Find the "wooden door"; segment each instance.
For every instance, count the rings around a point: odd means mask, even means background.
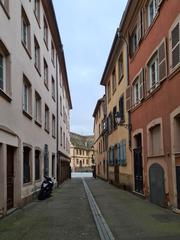
[[[14,148],[9,146],[7,146],[7,210],[13,208],[14,204]]]
[[[142,159],[142,149],[143,148],[139,147],[135,149],[134,150],[134,170],[135,186],[135,191],[141,193],[143,193],[143,176]]]
[[[177,206],[180,210],[180,166],[176,166],[176,179],[177,193]]]

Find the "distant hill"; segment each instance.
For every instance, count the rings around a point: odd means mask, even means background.
[[[70,138],[71,144],[75,147],[80,148],[86,150],[91,150],[91,149],[93,145],[94,140],[94,136],[92,135],[86,135],[86,136],[71,132],[70,133]]]

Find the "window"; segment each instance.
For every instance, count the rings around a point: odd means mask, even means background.
[[[60,128],[60,145],[62,146],[63,137],[62,128],[61,126]]]
[[[52,177],[55,177],[55,154],[52,154]]]
[[[114,67],[112,74],[112,88],[113,94],[115,92],[116,88],[116,72]]]
[[[76,153],[78,156],[78,149],[76,149]]]
[[[48,66],[46,61],[44,58],[44,83],[47,88],[48,88]]]
[[[131,41],[130,45],[131,49],[131,55],[133,55],[135,53],[138,46],[138,36],[137,25],[134,29],[134,30],[131,36]]]
[[[120,166],[126,166],[127,162],[126,161],[126,140],[124,139],[118,144],[117,145],[117,161]]]
[[[26,50],[30,53],[30,23],[25,12],[23,8],[22,9],[21,29],[22,32],[21,37],[22,43]]]
[[[78,166],[79,162],[79,159],[76,159],[76,163]]]
[[[107,90],[108,102],[110,101],[111,97],[111,88],[110,81],[109,81],[107,86]]]
[[[60,95],[60,113],[62,116],[62,97]]]
[[[40,124],[41,122],[41,98],[39,94],[35,91],[35,121]]]
[[[29,114],[31,115],[32,111],[32,92],[31,85],[29,81],[24,74],[23,79],[23,111],[24,111]]]
[[[55,115],[53,113],[52,118],[52,136],[55,137]]]
[[[5,57],[0,51],[0,89],[5,90],[6,88],[6,66]]]
[[[45,129],[48,133],[49,131],[49,109],[47,105],[45,103]]]
[[[150,136],[149,143],[150,143],[149,150],[150,155],[160,155],[162,153],[161,148],[161,126],[162,125],[158,124],[154,126],[149,129]]]
[[[55,50],[53,42],[51,42],[51,59],[54,65],[55,57]]]
[[[8,16],[9,10],[9,0],[0,0],[0,5],[2,5],[4,10],[5,10],[5,12],[9,19],[9,14]]]
[[[46,44],[47,48],[48,46],[48,27],[47,22],[44,16],[44,40]]]
[[[0,39],[0,90],[9,95],[11,95],[11,90],[10,85],[11,87],[10,80],[10,56],[8,51],[2,41]],[[1,94],[1,91],[0,92]]]
[[[34,0],[34,12],[37,20],[39,24],[40,22],[40,0]]]
[[[143,69],[140,74],[137,77],[134,82],[133,87],[133,104],[135,105],[137,104],[142,100],[143,96],[143,89],[144,91],[143,87],[144,89],[143,82]]]
[[[118,67],[119,81],[120,82],[123,77],[124,73],[123,66],[123,54],[121,53],[120,57],[119,55],[118,63]]]
[[[119,109],[121,121],[122,123],[125,119],[124,114],[124,96],[121,96],[119,100]]]
[[[63,147],[65,150],[65,132],[63,132]]]
[[[115,118],[117,110],[117,108],[118,107],[114,106],[113,111],[113,129],[116,129],[117,128],[117,124]]]
[[[35,150],[35,180],[40,180],[40,151],[39,150]]]
[[[31,148],[24,146],[23,149],[23,183],[25,184],[30,182],[31,180]]]
[[[52,97],[55,101],[55,81],[53,77],[51,78],[52,84]]]
[[[149,82],[150,86],[150,91],[157,87],[159,84],[159,73],[158,60],[158,56],[156,52],[155,54],[151,60],[150,61],[148,65]]]
[[[149,4],[148,5],[148,27],[150,26],[154,19],[157,13],[158,9],[158,0],[150,0]]]
[[[34,58],[35,64],[35,66],[39,73],[40,71],[40,48],[36,38],[34,36],[34,51],[35,57],[34,55],[35,60]]]
[[[171,64],[171,70],[176,69],[180,64],[180,22],[178,22],[172,30],[170,34],[170,54],[171,54],[170,56],[171,60],[170,58]]]

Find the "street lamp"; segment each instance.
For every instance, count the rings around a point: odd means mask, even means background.
[[[115,115],[115,120],[117,124],[126,128],[130,130],[131,130],[132,126],[131,124],[126,124],[122,122],[121,112],[120,114],[120,112],[116,112]]]

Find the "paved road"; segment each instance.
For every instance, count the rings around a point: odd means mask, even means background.
[[[60,188],[55,190],[52,197],[44,201],[35,201],[24,208],[3,219],[0,220],[0,240],[59,240],[99,240],[100,238],[98,232],[83,184],[82,179],[75,178],[70,180],[69,180]],[[118,189],[99,179],[86,178],[85,180],[107,224],[115,240],[159,240],[163,239],[167,240],[180,240],[180,216],[174,214],[170,211],[154,205],[130,193]]]

